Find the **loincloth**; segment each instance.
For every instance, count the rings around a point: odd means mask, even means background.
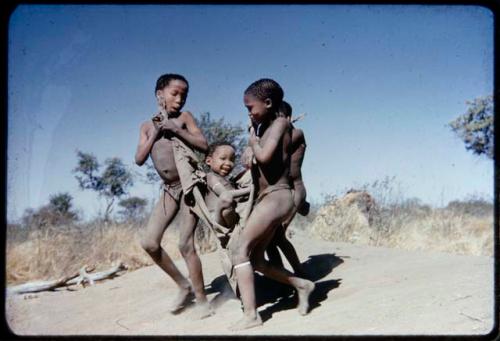
[[[162,188],[164,192],[163,199],[163,207],[166,215],[165,194],[166,192],[178,205],[179,203],[183,193],[183,189],[180,181],[177,181],[172,183],[166,184],[168,183],[163,183],[163,184]]]
[[[262,191],[260,192],[255,200],[254,205],[256,205],[267,195],[273,192],[280,190],[291,190],[291,186],[288,184],[278,184],[274,185],[271,185],[267,187]]]

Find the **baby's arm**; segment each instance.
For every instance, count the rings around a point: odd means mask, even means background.
[[[153,145],[157,137],[160,130],[155,128],[154,124],[151,122],[145,122],[141,125],[140,132],[140,137],[135,156],[135,161],[137,165],[142,166],[147,159]]]
[[[269,137],[265,141],[264,145],[260,146],[260,141],[258,137],[256,137],[253,129],[251,129],[251,134],[249,140],[249,144],[253,151],[255,157],[258,162],[262,164],[266,164],[271,161],[276,149],[279,144],[284,133],[285,133],[289,126],[288,120],[282,117],[277,117],[273,123],[270,128],[271,129]]]

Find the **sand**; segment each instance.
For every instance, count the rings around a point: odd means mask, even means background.
[[[183,312],[174,316],[168,312],[169,304],[176,292],[174,282],[156,266],[149,266],[97,284],[93,286],[72,291],[62,289],[52,292],[9,296],[6,300],[7,321],[13,333],[23,335],[413,335],[443,334],[466,335],[488,334],[494,325],[494,266],[492,257],[466,256],[424,251],[410,251],[328,242],[311,238],[302,233],[296,233],[292,239],[316,288],[311,297],[311,312],[305,316],[300,316],[296,308],[296,297],[290,288],[256,275],[257,297],[260,313],[264,322],[262,326],[234,333],[227,328],[241,316],[240,302],[233,297],[224,276],[216,253],[201,255],[208,297],[215,311],[215,315],[203,320],[194,320],[192,306],[188,306]],[[184,262],[180,260],[176,262],[183,272],[187,273]]]

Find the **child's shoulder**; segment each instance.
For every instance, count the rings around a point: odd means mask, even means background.
[[[183,111],[179,114],[178,118],[182,120],[194,120],[194,118],[193,114],[189,111]]]
[[[292,134],[293,137],[296,138],[302,138],[302,139],[304,138],[304,134],[303,130],[299,128],[293,127]]]
[[[143,130],[148,130],[152,128],[154,128],[154,124],[152,120],[146,120],[141,123],[140,129]]]
[[[213,188],[217,183],[218,183],[224,186],[224,187],[228,187],[228,186],[232,187],[232,186],[229,180],[218,174],[212,171],[209,171],[207,174],[207,182],[208,186]]]
[[[283,117],[279,116],[271,123],[271,127],[274,129],[282,131],[283,130],[291,130],[292,127],[291,124],[288,119],[287,119]]]

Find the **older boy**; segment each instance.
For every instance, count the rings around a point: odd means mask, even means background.
[[[275,267],[265,260],[264,253],[267,246],[273,236],[275,227],[282,223],[291,214],[293,207],[293,199],[289,182],[291,133],[291,126],[287,119],[276,115],[283,98],[283,91],[278,83],[270,79],[261,79],[251,84],[246,90],[244,96],[244,101],[252,121],[257,128],[256,133],[252,127],[249,144],[252,149],[256,162],[252,167],[252,172],[258,195],[251,213],[241,234],[233,262],[244,310],[244,316],[230,327],[234,331],[253,327],[263,323],[256,309],[253,267],[265,275],[280,282],[292,285],[298,293],[300,315],[308,314],[309,297],[314,288],[314,284],[310,281],[297,277],[284,269]]]
[[[192,296],[193,292],[196,298],[196,309],[200,318],[208,317],[211,313],[204,290],[204,284],[201,263],[194,246],[194,231],[198,220],[183,200],[183,194],[178,171],[175,164],[171,138],[175,136],[182,140],[189,146],[203,153],[207,151],[207,143],[190,112],[181,110],[186,100],[189,86],[187,81],[183,76],[175,74],[164,74],[157,81],[155,91],[158,102],[167,117],[159,122],[147,121],[142,124],[140,130],[140,136],[135,158],[136,163],[141,167],[150,155],[156,170],[164,182],[163,190],[147,224],[141,244],[145,251],[151,256],[155,263],[169,275],[177,284],[179,292],[172,305],[170,311],[174,313],[180,311]],[[187,265],[192,285],[180,272],[164,249],[160,245],[163,234],[170,223],[178,213],[181,219],[179,243],[180,251]]]

